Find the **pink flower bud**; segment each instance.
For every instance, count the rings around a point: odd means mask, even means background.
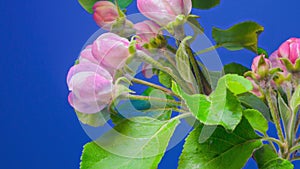
[[[156,38],[158,34],[161,34],[160,30],[160,26],[154,22],[149,20],[145,20],[147,21],[140,22],[134,25],[134,29],[136,29],[136,35],[140,37],[140,39],[137,39],[138,42],[142,44],[149,43],[152,38]]]
[[[129,45],[130,42],[128,40],[117,35],[112,33],[104,33],[95,40],[92,46],[92,53],[94,57],[98,62],[98,64],[108,70],[112,73],[110,70],[111,70],[115,71],[117,69],[122,68],[126,60],[129,56],[130,54],[128,49]]]
[[[300,39],[298,38],[291,38],[285,42],[279,47],[278,52],[279,56],[283,58],[287,58],[292,62],[290,63],[295,64],[296,60],[300,57]]]
[[[167,25],[170,22],[174,21],[178,15],[188,15],[191,11],[192,7],[192,3],[191,0],[137,0],[137,5],[140,12],[147,17],[152,20],[163,26]]]
[[[74,66],[70,69],[67,78],[67,82],[69,89],[71,92],[69,95],[69,102],[73,108],[82,113],[91,114],[96,113],[100,111],[105,108],[110,101],[112,96],[113,80],[110,74],[103,68],[95,64],[91,63],[83,63]]]
[[[256,57],[253,60],[251,67],[252,71],[256,74],[257,74],[257,78],[259,78],[263,77],[267,74],[269,70],[272,66],[271,61],[268,59],[263,56],[265,55],[260,55]]]
[[[99,26],[106,30],[110,30],[111,26],[116,20],[119,16],[117,8],[112,2],[108,1],[99,1],[95,3],[93,7],[94,14],[93,17],[98,26]]]

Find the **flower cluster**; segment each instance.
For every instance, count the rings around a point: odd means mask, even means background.
[[[265,55],[260,55],[254,58],[252,64],[251,68],[251,72],[246,73],[247,78],[252,81],[254,88],[252,92],[257,96],[262,97],[265,89],[269,86],[276,88],[282,87],[284,90],[292,85],[296,86],[298,85],[297,78],[299,77],[300,67],[300,38],[291,38],[284,43],[269,57],[271,58],[266,58]]]
[[[137,3],[141,13],[150,19],[145,21],[134,24],[131,28],[135,33],[135,34],[128,37],[115,31],[115,25],[124,20],[124,13],[113,3],[109,1],[100,1],[94,4],[93,9],[94,13],[93,16],[96,23],[102,28],[111,32],[105,33],[100,36],[90,45],[86,46],[84,50],[81,53],[77,64],[72,67],[68,73],[67,82],[70,91],[69,98],[69,102],[74,109],[81,113],[90,114],[98,113],[106,107],[111,101],[114,88],[115,75],[118,70],[123,68],[130,55],[129,49],[131,44],[130,37],[136,37],[135,50],[140,50],[144,52],[149,53],[148,49],[154,46],[154,48],[159,47],[163,44],[163,37],[159,36],[161,33],[161,27],[175,20],[178,15],[187,15],[190,13],[192,5],[190,0],[165,0],[161,1],[149,0],[138,0]],[[153,74],[151,64],[144,64],[143,71],[145,77],[151,77]],[[126,19],[125,19],[126,23],[132,23]],[[122,27],[118,29],[124,29]]]

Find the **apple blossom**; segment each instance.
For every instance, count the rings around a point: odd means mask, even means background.
[[[70,92],[68,99],[70,104],[76,110],[82,113],[89,114],[97,113],[98,112],[105,108],[110,101],[112,96],[113,82],[112,76],[103,68],[95,64],[91,63],[80,63],[75,65],[69,70],[67,78],[67,82]]]
[[[164,26],[173,21],[175,21],[177,15],[185,15],[187,16],[190,13],[192,8],[192,4],[191,0],[137,0],[137,5],[140,12],[148,18],[154,21],[163,26]]]
[[[129,50],[128,50],[130,42],[125,38],[123,38],[115,34],[111,33],[104,33],[96,39],[92,45],[92,53],[94,57],[94,58],[99,62],[97,63],[106,69],[112,74],[114,74],[114,71],[122,67],[124,64],[126,60],[130,55]]]
[[[148,20],[145,21],[137,23],[134,26],[135,31],[136,29],[136,35],[139,36],[139,39],[137,39],[138,42],[142,44],[149,43],[151,39],[158,37],[156,36],[160,34],[161,34],[160,27],[159,25],[152,21]]]
[[[279,57],[285,58],[289,59],[292,64],[295,64],[296,60],[300,57],[300,39],[298,38],[291,38],[285,42],[279,47],[278,52]]]

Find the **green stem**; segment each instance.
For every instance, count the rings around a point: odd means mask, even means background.
[[[166,93],[166,94],[174,96],[180,99],[182,98],[178,95],[174,93],[170,90],[161,86],[145,81],[140,79],[134,78],[133,78],[130,80],[134,83],[145,85],[153,88],[158,89]]]
[[[181,113],[187,113],[187,110],[180,109],[173,107],[165,107],[163,108],[156,108],[144,110],[142,110],[142,112],[146,112],[157,111],[163,111],[170,110],[175,111]]]
[[[196,52],[196,56],[209,52],[214,50],[222,46],[218,45],[214,45],[216,46],[212,46],[203,50]]]
[[[292,111],[292,114],[290,122],[288,126],[288,130],[287,128],[288,134],[288,143],[290,148],[293,144],[295,136],[295,131],[294,133],[296,121],[297,119],[295,117],[296,113],[295,115]]]
[[[282,128],[280,122],[280,120],[278,116],[278,111],[275,105],[274,104],[274,100],[272,99],[271,92],[272,89],[270,88],[266,90],[266,97],[268,104],[270,108],[270,110],[273,120],[274,121],[278,136],[281,142],[282,143],[286,143],[283,133]],[[281,149],[286,149],[285,144],[280,146]]]
[[[291,159],[291,162],[295,161],[300,160],[300,157],[295,157]]]
[[[136,54],[136,56],[140,58],[146,62],[159,69],[170,75],[177,83],[187,91],[189,91],[191,94],[191,89],[186,86],[186,82],[182,80],[177,76],[174,74],[173,74],[172,70],[168,68],[163,66],[162,64],[155,60],[151,57],[146,54]]]
[[[171,119],[174,120],[181,119],[189,117],[192,117],[192,113],[183,113],[185,114],[181,114]]]
[[[265,141],[270,141],[276,143],[278,146],[283,147],[284,145],[280,140],[270,137],[263,137],[262,140]],[[275,150],[276,150],[276,149],[275,148]]]
[[[289,151],[291,153],[295,151],[300,149],[300,144],[296,144],[296,145],[290,148]]]
[[[297,132],[299,128],[300,122],[300,114],[299,112],[296,120],[296,123],[294,129],[294,133],[298,133]]]
[[[129,99],[134,100],[142,100],[147,101],[151,100],[149,101],[163,102],[171,104],[177,106],[181,106],[181,102],[180,102],[173,100],[159,98],[146,96],[132,95],[127,95]],[[126,99],[126,96],[125,97]]]

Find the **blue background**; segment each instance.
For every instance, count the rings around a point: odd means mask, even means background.
[[[0,94],[1,98],[0,105],[0,144],[1,148],[0,159],[0,168],[18,169],[22,168],[35,169],[78,169],[82,146],[90,140],[82,129],[72,109],[67,102],[68,89],[65,82],[65,78],[68,70],[78,55],[83,44],[98,28],[93,21],[92,16],[85,12],[76,1],[50,0],[46,1],[30,0],[23,1],[19,0],[11,1],[0,0],[0,53],[1,57],[0,68]],[[208,11],[192,11],[201,16],[201,23],[207,29],[206,33],[210,36],[212,26],[227,28],[237,22],[247,20],[253,20],[265,26],[265,31],[260,38],[259,45],[269,52],[273,51],[284,41],[292,36],[300,37],[299,20],[300,13],[298,0],[283,1],[265,0],[248,0],[230,1],[223,0],[220,6]],[[234,61],[249,66],[254,55],[249,51],[229,52],[223,49],[218,49],[219,53],[224,64]],[[177,159],[180,154],[182,143],[166,154],[159,168],[164,169],[172,169],[177,167]],[[136,5],[134,4],[128,9],[129,13],[137,13]],[[254,162],[250,161],[245,168],[256,168]]]

